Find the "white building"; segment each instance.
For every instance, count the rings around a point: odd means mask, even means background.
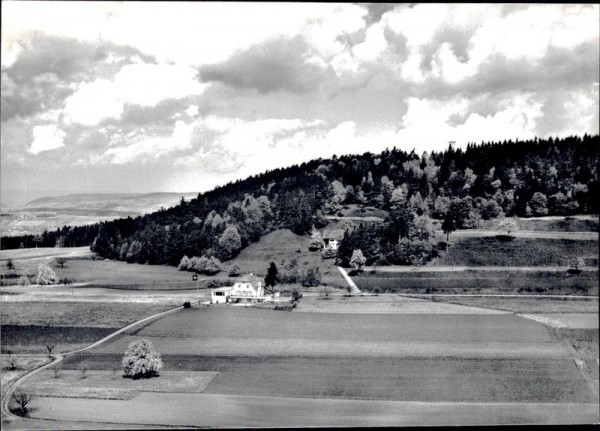
[[[338,250],[339,246],[344,234],[344,230],[340,229],[335,229],[331,230],[325,229],[322,234],[324,249],[333,250]]]
[[[238,302],[251,302],[256,301],[261,302],[265,300],[264,292],[264,288],[262,285],[262,279],[256,276],[251,273],[236,280],[233,286],[217,288],[212,290],[211,295],[211,302],[215,304],[217,303]]]

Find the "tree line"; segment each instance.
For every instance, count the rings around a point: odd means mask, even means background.
[[[178,265],[184,256],[227,261],[268,232],[281,228],[288,228],[299,234],[309,233],[313,227],[322,228],[328,223],[325,216],[339,214],[344,205],[355,204],[367,205],[387,211],[389,215],[383,224],[361,226],[347,233],[338,253],[342,259],[350,259],[353,250],[346,250],[348,244],[365,244],[360,247],[368,263],[378,260],[393,263],[414,263],[434,252],[430,239],[431,219],[443,220],[449,229],[477,227],[479,221],[505,216],[521,216],[598,214],[598,152],[600,137],[585,135],[556,139],[537,139],[470,144],[464,149],[449,147],[446,151],[418,154],[397,149],[316,160],[287,168],[277,169],[218,187],[189,201],[182,199],[179,205],[135,218],[130,217],[84,226],[72,227],[68,226],[41,234],[2,238],[2,249],[25,247],[80,246],[88,245],[101,256],[126,262]]]

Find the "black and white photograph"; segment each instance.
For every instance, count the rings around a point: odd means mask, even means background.
[[[63,430],[423,427],[600,425],[599,383],[600,5],[596,3],[448,3],[52,1],[1,0],[0,187],[0,406],[2,430]]]

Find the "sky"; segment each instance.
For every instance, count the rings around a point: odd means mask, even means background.
[[[2,2],[1,91],[1,191],[5,194],[49,190],[71,193],[115,193],[170,191],[201,192],[236,179],[320,157],[379,151],[394,147],[409,151],[443,151],[451,140],[463,148],[468,142],[599,133],[599,5],[487,4],[216,3],[106,2]]]

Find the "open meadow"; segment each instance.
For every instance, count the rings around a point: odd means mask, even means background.
[[[54,345],[57,353],[69,351],[81,348],[113,332],[126,325],[149,315],[173,308],[173,305],[166,304],[125,302],[97,302],[93,301],[79,302],[27,302],[23,301],[15,302],[6,302],[2,301],[1,324],[1,342],[2,352],[27,353],[40,354],[47,353],[46,345]]]
[[[454,424],[471,424],[476,410],[484,407],[487,413],[477,416],[482,423],[503,423],[508,405],[521,405],[523,409],[511,409],[511,421],[518,423],[546,423],[554,417],[548,410],[577,412],[583,423],[599,420],[593,412],[598,400],[577,366],[571,352],[547,325],[509,313],[477,313],[466,306],[461,313],[446,314],[434,304],[430,314],[397,314],[287,312],[217,306],[194,308],[180,311],[131,331],[84,354],[77,354],[64,360],[58,379],[51,371],[45,371],[28,383],[28,389],[38,394],[35,418],[68,418],[59,397],[74,397],[68,404],[82,407],[72,417],[80,417],[84,411],[91,421],[99,418],[92,410],[110,408],[108,421],[171,425],[184,424],[227,426],[238,423],[254,423],[251,405],[262,411],[265,402],[290,408],[293,402],[304,413],[314,412],[319,419],[314,425],[333,424],[334,417],[320,413],[313,401],[332,404],[334,412],[356,401],[366,425],[397,423],[401,418],[395,415],[384,421],[379,415],[381,402],[398,403],[396,407],[409,422],[421,417],[424,424],[442,424],[442,416]],[[165,369],[159,377],[148,381],[149,388],[134,388],[114,374],[127,343],[140,338],[148,338],[162,355]],[[217,418],[207,412],[217,399],[233,403],[249,411]],[[203,376],[210,377],[200,389],[188,389],[179,379],[185,374],[191,379]],[[264,427],[288,424],[289,415],[275,414],[262,419]],[[420,412],[435,408],[436,413],[424,420],[409,404],[418,403]],[[134,407],[147,415],[126,415],[127,410]],[[150,411],[156,405],[161,405],[161,419]],[[186,392],[188,402],[181,403],[176,392]],[[178,419],[164,412],[171,409],[178,410]],[[460,418],[452,415],[463,408]],[[53,383],[58,393],[50,394]]]

